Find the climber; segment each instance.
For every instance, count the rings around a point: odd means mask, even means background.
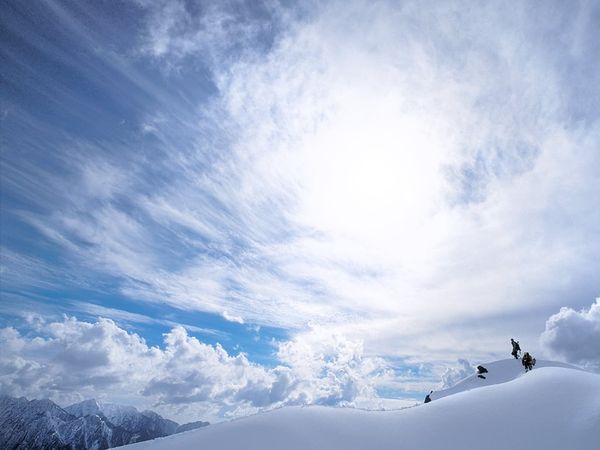
[[[535,365],[535,358],[531,358],[533,357],[527,352],[525,352],[522,358],[522,364],[525,368],[525,372],[532,370],[534,365]]]
[[[511,355],[516,359],[518,359],[518,354],[521,350],[520,346],[518,341],[516,341],[512,338],[511,337],[512,350]]]
[[[428,394],[427,394],[425,398],[424,403],[428,403],[432,401],[431,397],[430,397],[433,392],[433,390]]]

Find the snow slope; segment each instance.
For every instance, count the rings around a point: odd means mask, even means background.
[[[562,450],[567,449],[598,450],[600,441],[600,375],[564,367],[538,367],[529,373],[519,375],[505,360],[485,366],[499,373],[488,385],[473,390],[468,378],[462,382],[461,392],[411,408],[395,411],[365,411],[347,408],[305,407],[289,407],[181,434],[124,447],[129,450],[238,449],[333,450],[337,449],[354,450],[373,448],[378,450],[457,449],[512,450],[527,449]]]

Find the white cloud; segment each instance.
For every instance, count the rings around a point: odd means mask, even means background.
[[[349,340],[343,336],[321,328],[317,328],[301,335],[296,336],[293,340],[280,344],[277,353],[277,358],[284,364],[298,377],[297,384],[292,395],[292,400],[297,403],[340,404],[351,404],[358,398],[371,398],[376,397],[375,389],[378,384],[389,375],[387,365],[382,359],[364,356],[363,343]]]
[[[242,317],[237,316],[229,314],[227,311],[223,311],[222,315],[225,320],[232,322],[238,323],[240,324],[244,324],[244,321]]]
[[[453,386],[459,381],[474,373],[474,369],[472,365],[466,359],[460,359],[457,361],[458,365],[454,367],[448,367],[442,375],[441,379],[441,383],[439,389],[445,389]]]
[[[361,344],[342,337],[320,333],[280,343],[277,355],[281,365],[270,369],[250,362],[243,353],[232,357],[219,345],[208,345],[189,335],[183,327],[176,327],[164,335],[164,348],[150,346],[139,336],[124,330],[108,319],[100,319],[94,324],[66,317],[61,322],[36,323],[36,333],[24,336],[14,328],[0,329],[0,340],[3,350],[0,360],[0,390],[7,394],[34,397],[48,397],[63,404],[83,398],[98,397],[107,400],[126,402],[142,407],[156,407],[165,414],[191,420],[211,415],[225,416],[288,404],[309,404],[352,405],[356,400],[369,401],[376,397],[374,386],[387,370],[382,360],[364,356]]]
[[[545,329],[540,338],[542,346],[551,354],[569,362],[582,365],[595,370],[600,370],[600,297],[586,310],[576,311],[567,307],[561,308],[559,312],[548,318]]]

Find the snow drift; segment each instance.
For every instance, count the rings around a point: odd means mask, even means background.
[[[552,363],[543,362],[529,374],[518,368],[519,361],[507,360],[484,365],[489,371],[487,380],[469,377],[447,391],[439,392],[432,402],[403,410],[379,412],[350,409],[318,407],[289,407],[173,436],[124,447],[132,450],[237,449],[251,449],[322,450],[375,448],[379,450],[442,449],[483,449],[487,450],[526,449],[563,450],[569,448],[581,450],[597,449],[600,441],[600,375],[594,374]],[[484,381],[485,385],[475,383]]]

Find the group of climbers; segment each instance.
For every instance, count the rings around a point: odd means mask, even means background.
[[[536,363],[536,359],[531,356],[528,352],[525,352],[521,358],[521,362],[526,372],[532,370]],[[518,341],[515,341],[512,337],[511,339],[512,350],[511,354],[515,359],[519,359],[519,352],[522,352]]]
[[[536,363],[536,359],[532,357],[529,352],[525,352],[521,358],[521,362],[526,372],[531,371]],[[519,342],[511,338],[512,351],[511,354],[515,359],[519,359],[519,354],[521,350]],[[477,366],[477,374],[478,378],[486,379],[486,376],[484,374],[489,372],[486,368],[480,365],[481,366]],[[428,403],[432,401],[431,397],[432,391],[425,397],[424,403]]]

